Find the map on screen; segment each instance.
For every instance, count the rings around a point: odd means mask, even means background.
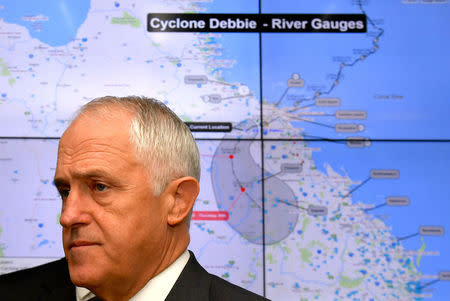
[[[191,243],[189,247],[207,270],[233,283],[274,300],[447,300],[450,295],[450,186],[446,172],[450,169],[450,119],[450,93],[448,88],[450,8],[447,0],[343,1],[290,1],[186,0],[156,1],[54,0],[45,2],[2,0],[0,7],[0,274],[39,265],[64,256],[59,221],[61,201],[53,183],[58,142],[79,107],[96,97],[143,95],[161,100],[189,125],[197,142],[201,158],[201,191],[194,207],[190,229]],[[149,14],[222,14],[233,21],[245,14],[276,16],[272,31],[232,30],[228,32],[163,32],[159,22],[152,23],[160,31],[149,31]],[[365,16],[365,32],[351,32],[351,23],[325,23],[334,16],[350,15]],[[309,24],[318,32],[303,30]],[[223,28],[235,25],[227,20]]]

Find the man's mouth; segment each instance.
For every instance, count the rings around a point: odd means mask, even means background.
[[[89,246],[98,245],[98,243],[88,241],[80,240],[76,240],[69,244],[69,249],[83,247]]]

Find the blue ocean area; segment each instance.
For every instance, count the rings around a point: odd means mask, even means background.
[[[85,20],[90,8],[90,0],[79,0],[75,1],[67,0],[49,0],[43,1],[23,0],[19,1],[15,0],[4,0],[0,2],[3,7],[0,11],[0,17],[6,22],[21,25],[27,28],[31,37],[35,38],[53,47],[63,46],[75,39],[78,30]],[[49,20],[28,21],[23,18],[41,16]]]
[[[352,2],[340,1],[338,6],[335,1],[302,1],[294,0],[272,1],[262,0],[261,3],[262,13],[290,13],[301,14],[306,12],[309,13],[330,14],[347,13],[359,13],[360,11],[357,5]]]
[[[258,99],[260,98],[259,69],[259,37],[257,33],[223,33],[217,42],[223,46],[223,54],[219,59],[232,59],[237,61],[235,65],[232,69],[226,68],[222,68],[222,75],[227,82],[234,83],[240,83],[248,86],[253,95]],[[254,0],[249,1],[231,0],[233,1],[221,0],[216,0],[211,2],[202,4],[206,10],[205,13],[238,13],[245,14],[243,13],[256,14],[259,10],[259,2]]]
[[[206,8],[206,13],[239,13],[244,14],[258,13],[259,9],[259,0],[248,0],[244,1],[240,0],[215,0],[208,3],[201,4]]]
[[[217,40],[223,47],[223,55],[218,59],[231,59],[236,61],[235,65],[231,68],[222,68],[222,75],[227,82],[232,83],[238,83],[246,85],[249,87],[251,93],[258,99],[260,98],[259,51],[259,38],[257,33],[225,33]]]
[[[337,86],[332,89],[331,93],[320,96],[340,98],[342,104],[338,107],[310,107],[311,110],[325,112],[326,116],[314,117],[314,124],[302,121],[292,123],[293,127],[305,128],[305,137],[344,138],[352,134],[336,133],[334,127],[336,123],[352,122],[365,125],[365,130],[357,135],[382,139],[449,139],[450,123],[446,113],[450,110],[450,89],[441,89],[447,85],[447,72],[450,67],[449,40],[444,38],[447,34],[444,28],[450,27],[449,5],[422,5],[418,7],[407,7],[398,2],[387,7],[383,6],[367,5],[367,15],[378,20],[378,28],[382,28],[384,32],[377,42],[378,50],[361,61],[343,69]],[[277,103],[287,88],[286,80],[293,73],[298,73],[305,81],[305,88],[292,88],[286,93],[279,106],[293,106],[297,98],[312,98],[315,90],[308,85],[312,85],[322,92],[328,92],[338,71],[340,59],[348,63],[359,57],[359,51],[373,48],[372,37],[365,34],[263,34],[263,96],[271,103]],[[335,110],[363,110],[367,112],[367,120],[346,121],[337,120],[334,116]],[[279,6],[274,4],[270,12],[283,10],[284,4]],[[302,103],[299,106],[315,104],[311,101]],[[418,18],[422,20],[421,26],[416,26]],[[272,7],[264,2],[262,7]],[[413,32],[407,28],[416,28]],[[369,26],[370,31],[376,30]]]
[[[357,134],[373,138],[384,139],[450,139],[450,123],[446,113],[450,111],[450,90],[441,88],[447,86],[447,77],[442,75],[449,73],[450,61],[448,31],[450,25],[449,12],[450,5],[430,5],[406,6],[399,1],[388,6],[378,5],[373,2],[366,6],[367,16],[377,20],[378,27],[385,31],[377,42],[378,50],[363,60],[343,69],[339,83],[330,93],[321,96],[340,98],[342,104],[338,107],[311,107],[311,111],[320,111],[333,116],[314,117],[314,123],[296,122],[293,126],[305,128],[305,134],[313,137],[344,138],[352,134],[335,133],[334,124],[352,122],[365,125],[366,130]],[[359,56],[359,52],[373,47],[372,36],[364,34],[307,34],[263,34],[263,97],[273,103],[278,101],[287,87],[286,82],[289,75],[297,71],[305,81],[305,88],[291,88],[281,102],[280,107],[294,105],[293,97],[311,96],[315,93],[308,85],[318,86],[320,92],[329,90],[339,69],[340,59],[350,62]],[[337,120],[333,115],[336,110],[363,110],[367,112],[367,120],[345,121]],[[420,18],[421,26],[415,26]],[[374,28],[369,26],[369,31],[375,32]],[[314,102],[300,104],[308,106]]]
[[[268,102],[277,103],[281,98],[280,107],[292,106],[295,100],[290,99],[289,94],[302,95],[307,98],[312,98],[317,90],[322,91],[328,91],[336,78],[339,67],[342,62],[350,63],[360,56],[352,53],[355,49],[367,49],[371,44],[371,39],[364,34],[344,34],[290,33],[262,33],[263,73],[263,82],[264,96]],[[288,87],[287,82],[291,77],[293,73],[298,74],[305,82],[304,87],[290,88],[288,93],[282,98],[283,94]],[[337,57],[342,59],[333,59],[333,57]]]
[[[371,179],[361,186],[354,185],[349,188],[356,190],[350,195],[352,203],[359,203],[372,204],[376,206],[385,203],[387,196],[408,196],[410,200],[410,205],[405,207],[396,207],[384,206],[367,212],[370,218],[381,218],[386,225],[392,228],[391,233],[396,237],[404,237],[418,233],[420,226],[429,225],[436,225],[443,226],[446,232],[450,231],[450,220],[448,216],[450,209],[450,189],[447,178],[447,172],[450,168],[450,162],[447,157],[450,152],[450,142],[372,142],[372,146],[364,148],[348,148],[345,143],[331,142],[308,142],[308,147],[320,147],[321,151],[313,152],[313,159],[318,170],[326,174],[325,165],[329,164],[335,171],[342,175],[348,175],[351,180],[362,182],[369,178],[371,169],[398,169],[401,176],[397,179]],[[414,264],[422,274],[436,275],[443,270],[450,270],[450,237],[446,234],[442,236],[422,236],[418,235],[401,241],[401,245],[407,250],[418,250],[422,245],[421,237],[426,245],[426,251],[438,251],[440,256],[423,256],[420,263],[420,267],[417,267],[415,257]],[[447,300],[444,296],[450,296],[450,285],[442,281],[433,285],[434,291],[432,300]]]

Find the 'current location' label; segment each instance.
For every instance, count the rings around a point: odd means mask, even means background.
[[[185,124],[187,125],[192,132],[231,132],[232,130],[232,124],[228,122],[186,122]]]

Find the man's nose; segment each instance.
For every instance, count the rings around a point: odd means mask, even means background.
[[[59,223],[65,228],[75,227],[81,225],[89,223],[91,218],[89,213],[87,209],[88,207],[87,201],[89,201],[85,195],[78,189],[72,188],[69,193],[69,194],[63,203]]]

